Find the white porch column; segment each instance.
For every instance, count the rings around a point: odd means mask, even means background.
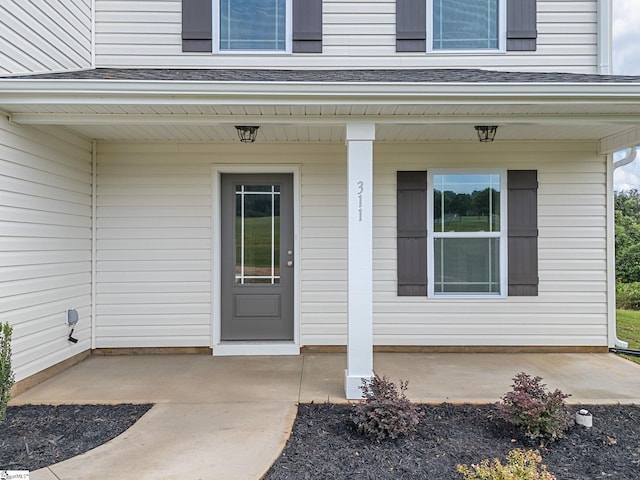
[[[345,373],[345,393],[347,399],[357,399],[362,398],[361,384],[363,379],[371,379],[373,375],[373,319],[372,276],[373,272],[372,229],[373,147],[375,136],[375,124],[355,124],[346,125],[348,200],[348,328],[347,351],[347,369]]]

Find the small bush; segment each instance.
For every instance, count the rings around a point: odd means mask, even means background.
[[[7,405],[10,398],[10,390],[14,383],[14,378],[11,361],[12,354],[11,349],[11,341],[12,329],[10,325],[5,322],[0,327],[0,422],[4,421],[6,414]]]
[[[470,469],[467,465],[458,465],[456,470],[463,475],[464,480],[555,480],[555,476],[547,471],[546,466],[541,464],[542,459],[537,451],[516,449],[509,452],[507,456],[507,462],[505,466],[497,459],[490,463],[488,459],[484,460],[478,465],[472,465]]]
[[[514,377],[513,391],[507,393],[497,405],[497,409],[501,416],[508,422],[523,430],[526,436],[533,440],[550,443],[566,436],[566,432],[573,423],[573,419],[568,410],[565,401],[569,396],[556,389],[553,393],[545,390],[546,385],[541,383],[542,377],[532,377],[522,372]]]
[[[616,285],[616,305],[618,309],[633,310],[640,310],[640,282],[628,283],[618,283]]]
[[[376,376],[370,381],[364,380],[361,388],[364,397],[361,402],[354,404],[352,419],[360,433],[381,440],[389,438],[395,439],[402,435],[407,435],[415,431],[423,415],[422,411],[406,397],[405,392],[408,387],[408,382],[400,382],[399,388],[385,377]]]

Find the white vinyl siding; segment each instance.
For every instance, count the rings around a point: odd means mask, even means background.
[[[37,1],[7,0],[0,3],[0,75],[84,69],[92,67],[92,23],[91,0],[41,0]]]
[[[301,236],[301,317],[300,321],[301,345],[346,345],[347,321],[347,180],[346,147],[337,145],[330,150],[313,149],[315,155],[301,155],[302,159],[309,160],[302,163]]]
[[[98,147],[98,181],[97,330],[97,347],[210,346],[212,321],[212,219],[211,164],[302,164],[302,189],[308,193],[310,204],[303,200],[301,209],[306,212],[301,221],[302,243],[301,316],[311,322],[321,322],[321,331],[328,331],[323,323],[332,321],[331,309],[340,313],[338,330],[344,334],[346,322],[346,307],[340,301],[336,309],[331,306],[331,299],[346,297],[346,216],[340,217],[346,194],[343,186],[346,169],[342,147],[317,147],[248,145],[242,144],[132,144],[100,143]],[[330,331],[329,343],[334,344],[342,339]],[[340,192],[333,200],[327,189]]]
[[[483,53],[479,54],[399,53],[395,52],[395,0],[323,0],[323,50],[322,54],[264,55],[193,53],[181,53],[181,0],[136,1],[132,0],[96,0],[96,66],[100,67],[199,68],[244,68],[248,65],[259,68],[478,68],[525,71],[554,71],[588,73],[597,73],[597,0],[576,0],[570,1],[538,0],[538,46],[536,52]]]
[[[0,322],[8,321],[13,327],[13,367],[17,381],[91,348],[91,143],[58,129],[39,130],[34,128],[10,126],[4,117],[0,117],[0,280]],[[80,340],[76,345],[67,341],[66,309],[76,308],[80,318],[73,336]]]
[[[119,146],[99,144],[98,149],[97,182],[97,230],[96,347],[210,346],[211,210],[210,168],[207,162],[180,152],[176,145],[143,146]]]
[[[376,144],[374,155],[374,339],[376,345],[486,345],[607,346],[607,332],[605,192],[605,161],[590,149],[570,144],[492,144],[479,147],[476,142],[464,145],[446,144]],[[98,224],[97,347],[210,346],[211,338],[212,263],[211,164],[300,164],[301,178],[299,288],[301,345],[346,345],[347,278],[346,148],[339,144],[239,144],[107,143],[98,144]],[[398,297],[396,291],[395,171],[431,168],[538,169],[540,294],[536,297],[465,299]]]

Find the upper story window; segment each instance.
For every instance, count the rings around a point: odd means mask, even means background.
[[[502,0],[431,0],[431,7],[428,11],[432,17],[432,40],[431,44],[434,51],[441,50],[462,50],[499,49],[505,43],[501,39],[501,9]]]
[[[287,0],[219,0],[219,50],[224,51],[284,51],[288,50],[287,31]]]
[[[322,53],[322,0],[182,0],[182,52],[234,52]]]
[[[532,52],[536,50],[537,40],[537,0],[396,0],[396,52],[432,52],[441,53],[527,51]]]

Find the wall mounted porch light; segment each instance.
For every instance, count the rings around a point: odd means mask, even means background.
[[[475,126],[476,131],[480,142],[490,142],[494,141],[498,126],[488,126]]]
[[[251,143],[255,142],[257,136],[257,132],[260,126],[234,126],[237,130],[240,141],[244,143]]]

